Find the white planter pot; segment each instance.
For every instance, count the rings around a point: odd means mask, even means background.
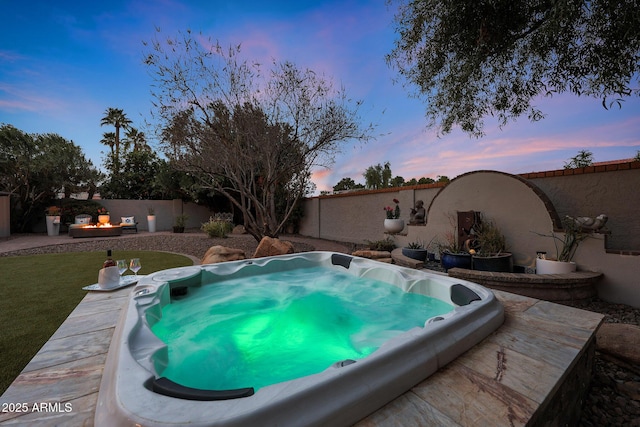
[[[48,216],[50,215],[46,216],[46,220],[47,232],[48,236],[58,236],[59,234],[60,222],[60,216]]]
[[[106,214],[100,214],[102,215],[98,215],[98,222],[101,224],[105,224],[109,223],[110,219],[110,215]]]
[[[384,227],[386,232],[391,233],[397,233],[401,232],[404,228],[404,220],[402,219],[385,219],[384,222]]]
[[[156,232],[156,219],[155,215],[149,215],[147,216],[148,226],[148,230],[151,234],[152,233]]]
[[[537,258],[536,261],[536,274],[564,274],[574,272],[576,271],[576,262],[562,262]]]

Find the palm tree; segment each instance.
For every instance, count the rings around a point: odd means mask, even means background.
[[[109,147],[111,152],[112,157],[114,153],[115,141],[115,133],[113,132],[104,132],[103,137],[100,141],[100,143]]]
[[[108,125],[113,125],[115,128],[115,138],[114,143],[115,149],[113,150],[114,156],[114,160],[118,161],[119,157],[120,147],[120,128],[128,129],[132,121],[127,118],[126,115],[122,109],[112,108],[108,108],[105,112],[105,116],[101,120],[101,126]]]
[[[127,152],[131,145],[134,151],[152,151],[146,141],[146,137],[144,133],[139,131],[135,128],[132,127],[128,129],[125,138]]]

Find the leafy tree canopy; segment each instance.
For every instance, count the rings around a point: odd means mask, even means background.
[[[365,171],[363,175],[365,179],[365,184],[366,188],[371,189],[387,188],[391,186],[392,173],[389,162],[385,162],[385,165],[380,164],[369,166]]]
[[[567,92],[601,99],[603,106],[607,108],[614,104],[621,105],[624,98],[640,94],[638,87],[640,72],[640,10],[636,0],[455,0],[451,1],[429,0],[397,0],[399,8],[395,17],[396,29],[399,37],[387,59],[410,84],[417,87],[416,96],[425,98],[428,126],[438,126],[440,134],[447,134],[455,124],[471,135],[482,136],[485,116],[496,116],[502,127],[510,120],[526,114],[532,122],[543,118],[543,113],[533,104],[537,96]]]
[[[342,179],[333,187],[333,191],[342,191],[358,189],[364,189],[365,187],[364,185],[357,183],[352,179],[348,177],[346,177]]]
[[[117,173],[114,173],[114,165],[110,159],[105,160],[105,164],[107,168],[111,173],[108,179],[100,188],[101,196],[108,199],[159,199],[163,193],[156,178],[163,162],[153,151],[147,150],[132,150],[124,153],[124,157],[118,160],[121,163]]]
[[[28,134],[10,125],[0,125],[0,191],[12,192],[11,203],[12,230],[20,232],[28,231],[30,226],[44,215],[44,209],[61,193],[66,193],[86,191],[92,193],[101,177],[100,173],[84,155],[80,147],[56,134]]]

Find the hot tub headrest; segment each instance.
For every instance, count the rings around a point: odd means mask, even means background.
[[[332,254],[331,259],[332,264],[335,265],[339,265],[347,269],[349,269],[352,258],[351,256],[339,254],[335,253],[337,254]]]
[[[451,288],[450,292],[452,301],[459,306],[464,306],[469,304],[473,301],[478,301],[482,298],[473,291],[467,287],[461,284],[454,284]]]

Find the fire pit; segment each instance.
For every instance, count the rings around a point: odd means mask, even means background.
[[[69,230],[69,236],[75,238],[98,237],[103,237],[120,236],[122,233],[122,228],[118,225],[112,225],[109,223],[104,224],[99,224],[95,225],[89,224],[71,224]]]

